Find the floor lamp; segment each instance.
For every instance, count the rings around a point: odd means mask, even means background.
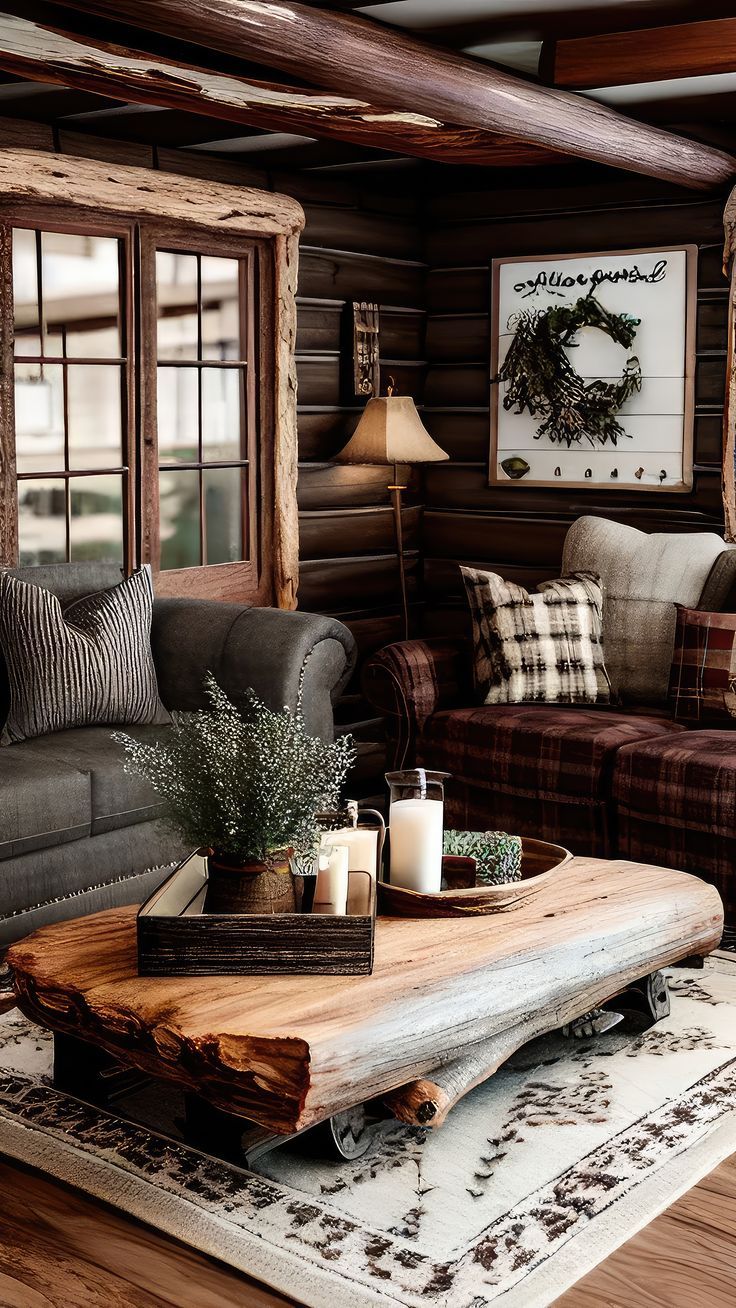
[[[337,462],[366,465],[385,465],[393,467],[393,482],[389,486],[393,510],[401,592],[404,639],[409,636],[409,618],[404,556],[402,516],[402,494],[407,486],[399,481],[398,466],[444,461],[449,457],[434,441],[424,427],[411,397],[394,395],[391,386],[387,397],[375,397],[369,400],[350,441],[336,457]]]

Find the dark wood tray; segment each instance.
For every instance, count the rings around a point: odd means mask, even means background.
[[[427,894],[392,886],[387,882],[378,883],[379,913],[388,916],[426,917],[449,917],[490,914],[512,910],[530,898],[558,872],[572,857],[570,851],[559,845],[530,838],[522,837],[522,876],[520,881],[488,886],[475,886],[475,859],[453,856],[443,856],[443,879],[447,881],[448,888],[435,894]]]
[[[203,913],[208,873],[206,853],[199,851],[181,863],[139,909],[137,920],[138,975],[154,977],[229,975],[270,975],[321,974],[363,975],[372,973],[376,903],[375,881],[367,871],[349,873],[348,912],[341,916],[305,913],[224,915]]]

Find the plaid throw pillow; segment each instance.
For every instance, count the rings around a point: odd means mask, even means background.
[[[605,703],[611,701],[610,684],[603,657],[602,642],[602,590],[599,578],[584,572],[541,584],[537,593],[531,593],[493,573],[461,567],[472,614],[476,687],[485,704],[529,702],[562,703]]]
[[[726,727],[736,725],[736,614],[704,612],[680,607],[677,614],[675,645],[671,670],[669,693],[675,720],[686,723],[709,723]]]

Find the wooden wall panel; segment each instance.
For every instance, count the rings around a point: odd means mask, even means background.
[[[385,195],[334,178],[301,176],[297,179],[275,179],[304,204],[307,221],[300,254],[297,342],[301,577],[298,602],[302,608],[334,614],[347,622],[359,643],[359,667],[336,713],[340,728],[352,730],[359,742],[359,761],[350,783],[354,792],[375,795],[382,789],[385,752],[382,724],[360,695],[361,666],[370,652],[401,636],[400,599],[393,519],[388,488],[393,476],[390,468],[337,465],[331,461],[350,437],[365,403],[352,393],[352,301],[375,300],[380,306],[381,391],[392,375],[398,392],[422,401],[425,375],[425,267],[421,258],[422,239],[413,196]],[[410,477],[408,503],[403,516],[409,595],[417,621],[421,573],[419,557],[420,509],[413,502],[421,483],[416,473]]]

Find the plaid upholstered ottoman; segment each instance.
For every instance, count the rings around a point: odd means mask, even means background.
[[[621,856],[699,875],[716,886],[724,902],[726,924],[736,926],[736,732],[725,730],[697,730],[655,738],[622,748],[617,755],[613,789],[618,825],[618,849]]]
[[[611,829],[612,800],[611,789],[616,753],[624,747],[638,748],[649,739],[665,742],[682,734],[682,729],[663,716],[633,715],[600,709],[524,704],[451,709],[434,713],[426,723],[418,742],[418,762],[428,767],[445,770],[453,775],[446,789],[446,826],[470,829],[501,829],[567,845],[572,851],[605,857],[616,851]]]

